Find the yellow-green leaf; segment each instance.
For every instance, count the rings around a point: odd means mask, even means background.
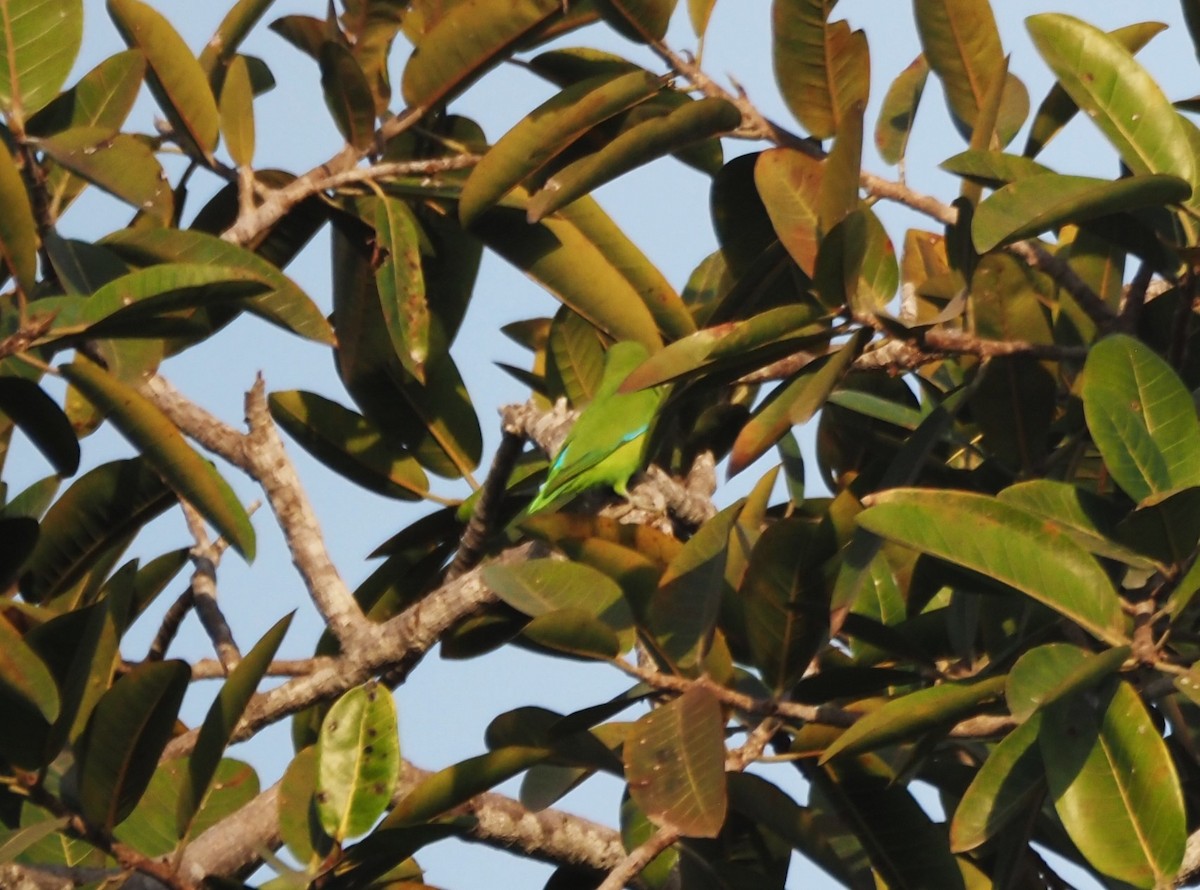
[[[5,209],[0,215],[0,248],[3,252],[5,262],[20,288],[28,295],[32,295],[36,284],[39,237],[30,199],[20,172],[6,143],[0,139],[0,205]]]
[[[110,14],[127,45],[140,49],[145,56],[150,68],[148,83],[154,96],[185,148],[211,163],[219,132],[219,115],[217,104],[204,71],[184,41],[161,13],[139,0],[108,0],[107,5]]]
[[[55,97],[69,74],[81,45],[83,29],[83,0],[3,0],[0,10],[0,107],[19,121],[40,109]]]
[[[253,106],[253,94],[248,66],[245,57],[239,55],[233,58],[226,72],[220,96],[219,109],[221,128],[226,147],[234,164],[240,167],[248,167],[252,164],[255,148],[255,130]]]

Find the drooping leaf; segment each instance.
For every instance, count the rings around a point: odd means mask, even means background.
[[[1091,696],[1071,696],[1045,711],[1038,741],[1056,811],[1073,842],[1093,866],[1103,874],[1138,887],[1153,888],[1173,880],[1181,864],[1186,840],[1186,823],[1179,779],[1162,736],[1137,693],[1127,682],[1117,682],[1094,704]]]
[[[371,491],[406,500],[420,499],[429,489],[428,478],[415,459],[384,439],[380,431],[364,417],[316,394],[301,391],[271,393],[268,400],[272,417],[303,447],[324,464]]]
[[[65,591],[90,569],[96,561],[174,503],[177,499],[143,458],[106,463],[84,474],[57,500],[44,517],[38,543],[21,579],[22,596],[33,602],[41,602]]]
[[[83,34],[83,0],[9,0],[4,6],[0,38],[0,108],[17,120],[22,120],[42,108],[56,96],[70,72],[80,48]]]
[[[49,179],[50,197],[55,214],[60,213],[79,192],[79,179],[93,184],[135,208],[165,222],[170,220],[174,211],[174,197],[159,162],[145,142],[128,134],[114,133],[106,127],[85,126],[71,129],[37,140],[36,145],[62,168]]]
[[[827,139],[840,132],[843,118],[855,104],[867,102],[870,82],[869,58],[865,32],[851,30],[848,22],[827,20],[835,3],[828,0],[775,0],[772,6],[773,61],[776,79],[789,109],[814,138]]]
[[[135,667],[117,681],[95,706],[82,749],[78,793],[83,816],[102,830],[109,831],[128,816],[149,784],[163,749],[170,738],[191,673],[189,665],[181,661],[145,663]]]
[[[650,118],[625,131],[594,153],[571,163],[553,175],[530,199],[527,206],[527,217],[531,223],[535,223],[581,197],[600,185],[652,160],[696,142],[730,132],[741,123],[741,113],[734,105],[720,98],[706,98],[684,104],[664,116]]]
[[[255,150],[255,125],[253,107],[253,92],[248,65],[245,56],[234,56],[227,69],[219,98],[219,111],[222,135],[231,158],[236,166],[247,167],[251,165]]]
[[[107,0],[108,11],[127,45],[141,49],[151,70],[147,81],[156,100],[173,127],[177,138],[204,160],[211,162],[219,134],[219,114],[216,101],[204,71],[184,41],[161,13],[139,0]]]
[[[230,487],[211,465],[188,446],[175,426],[147,399],[132,388],[117,380],[97,365],[80,355],[69,365],[59,366],[62,374],[111,420],[179,494],[190,503],[248,560],[254,559],[255,535],[245,510]]]
[[[1113,335],[1099,342],[1088,352],[1082,388],[1084,410],[1090,432],[1114,481],[1136,502],[1180,488],[1200,485],[1200,426],[1190,393],[1171,367],[1143,343],[1125,335]]]
[[[0,411],[19,427],[51,464],[60,476],[71,476],[77,471],[80,457],[79,444],[70,422],[56,402],[52,399],[35,383],[24,378],[12,376],[0,376]]]
[[[858,523],[869,531],[912,548],[984,574],[1013,587],[1067,617],[1101,640],[1117,645],[1125,643],[1124,616],[1114,587],[1099,563],[1054,522],[989,497],[975,493],[932,489],[894,489],[875,495],[870,507],[858,516]]]
[[[697,686],[638,720],[625,740],[624,753],[626,776],[631,795],[655,825],[672,827],[689,837],[716,837],[725,821],[728,802],[724,766],[725,749],[723,733],[724,723],[719,704],[710,691]]]
[[[904,158],[915,117],[929,72],[929,66],[922,53],[892,82],[881,106],[875,133],[875,140],[880,156],[887,164],[898,164]]]
[[[470,225],[483,211],[492,206],[514,188],[541,169],[565,149],[601,122],[647,98],[659,89],[659,80],[648,72],[639,69],[616,77],[605,75],[585,79],[569,86],[525,117],[492,146],[474,168],[464,184],[459,202],[459,216],[464,225]]]
[[[392,341],[393,349],[407,371],[421,383],[425,383],[425,364],[430,348],[430,315],[419,249],[418,225],[406,203],[385,196],[375,203],[376,242],[383,255],[374,272],[385,324]]]
[[[6,210],[0,215],[0,248],[7,268],[25,294],[32,295],[36,284],[37,270],[37,252],[40,241],[31,202],[20,172],[6,142],[0,141],[0,202]]]
[[[1036,47],[1072,99],[1102,131],[1132,171],[1139,174],[1158,173],[1173,175],[1192,183],[1195,177],[1196,162],[1178,115],[1154,79],[1116,38],[1072,16],[1054,13],[1031,16],[1026,24]]]
[[[247,704],[257,688],[291,623],[291,612],[270,628],[229,674],[209,709],[199,731],[195,747],[188,761],[187,777],[180,788],[175,813],[176,836],[181,839],[187,836],[210,791],[224,752]]]
[[[1065,224],[1138,209],[1184,202],[1191,194],[1191,184],[1174,176],[1144,175],[1119,179],[1115,181],[1050,173],[1032,175],[1006,185],[982,202],[977,208],[972,221],[972,238],[977,251],[984,253],[1000,245],[1028,238]]]
[[[512,45],[562,10],[561,0],[516,0],[501,5],[487,0],[462,0],[452,6],[425,31],[405,67],[402,80],[403,98],[408,105],[428,107],[461,91],[498,62]]]
[[[338,842],[365,833],[383,813],[389,802],[400,772],[400,754],[395,704],[389,689],[374,683],[352,689],[337,700],[324,718],[317,744],[317,773],[316,790],[317,812],[324,830]]]
[[[1023,155],[1030,158],[1035,157],[1078,111],[1079,107],[1060,83],[1055,83],[1038,108],[1031,126]],[[1136,53],[1156,35],[1167,28],[1165,24],[1158,22],[1143,22],[1114,30],[1109,34],[1131,53]]]

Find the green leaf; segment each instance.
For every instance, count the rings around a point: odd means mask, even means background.
[[[307,451],[327,466],[359,485],[373,492],[405,500],[418,500],[429,491],[428,478],[415,459],[384,438],[379,429],[364,417],[317,394],[301,391],[271,393],[268,402],[271,413],[276,422]]]
[[[939,165],[942,169],[988,187],[995,188],[1040,174],[1054,174],[1053,170],[1028,158],[999,151],[969,149],[947,159]]]
[[[6,142],[0,139],[0,204],[6,209],[0,215],[0,249],[3,253],[5,263],[21,289],[27,295],[33,295],[37,277],[37,253],[40,241],[30,199],[20,172]]]
[[[393,349],[407,371],[421,383],[425,383],[425,365],[430,349],[430,317],[419,249],[419,236],[417,222],[405,202],[384,196],[375,202],[376,243],[384,257],[374,271],[385,323],[392,342]]]
[[[979,712],[984,704],[1002,694],[1007,680],[1002,676],[979,681],[963,683],[946,682],[924,689],[893,697],[882,706],[862,716],[830,745],[821,756],[820,762],[824,763],[835,757],[861,753],[896,743],[916,741],[926,733],[950,726],[961,719]]]
[[[67,826],[70,817],[63,816],[56,819],[46,819],[27,826],[15,828],[0,834],[0,864],[7,864],[18,860],[22,853],[39,842],[49,837]]]
[[[2,26],[0,30],[0,106],[8,116],[20,121],[42,108],[56,96],[70,72],[81,46],[83,30],[83,0],[6,0],[2,5]]]
[[[589,403],[595,395],[603,374],[604,358],[604,349],[598,333],[594,327],[575,312],[563,306],[556,315],[550,327],[547,358],[553,360],[553,369],[561,383],[570,403],[577,407],[582,407]]]
[[[95,185],[135,208],[165,223],[170,221],[174,213],[174,195],[162,169],[151,148],[140,138],[126,134],[114,133],[106,127],[86,126],[71,129],[36,140],[35,144],[62,169],[49,177],[51,208],[59,215],[80,191],[79,179]]]
[[[1072,644],[1052,643],[1028,649],[1014,664],[1007,679],[1006,700],[1010,711],[1016,720],[1025,721],[1064,697],[1090,689],[1115,674],[1130,655],[1130,646],[1115,647],[1099,654],[1093,654]]]
[[[230,487],[211,465],[187,445],[175,425],[151,402],[132,388],[119,381],[88,359],[78,356],[72,364],[60,366],[60,372],[98,408],[105,412],[120,432],[134,444],[169,484],[201,513],[232,546],[248,560],[254,559],[255,535],[247,514]]]
[[[1023,155],[1031,158],[1036,156],[1078,112],[1079,107],[1060,83],[1055,83],[1038,108],[1031,126]],[[1144,22],[1119,28],[1108,33],[1131,53],[1135,53],[1168,26],[1159,22]]]
[[[180,787],[175,814],[176,836],[181,839],[188,836],[195,820],[210,791],[224,752],[231,740],[237,724],[270,664],[294,616],[290,613],[275,624],[241,660],[229,674],[210,707],[200,728],[194,749],[189,759],[186,779]]]
[[[633,616],[619,586],[608,576],[586,564],[548,559],[535,559],[512,566],[492,565],[484,569],[484,580],[504,602],[521,612],[534,618],[563,610],[580,610],[602,621],[622,638],[622,650],[633,643]]]
[[[994,15],[988,0],[916,0],[914,5],[918,30],[925,57],[930,67],[942,82],[948,103],[954,115],[968,130],[972,129],[996,78],[1001,75],[1004,55]]]
[[[729,472],[731,476],[740,472],[775,445],[792,427],[807,422],[823,405],[830,392],[842,379],[846,371],[858,354],[864,335],[859,334],[828,356],[810,363],[789,381],[777,387],[738,434],[730,457]]]
[[[554,749],[541,747],[511,746],[501,748],[458,763],[437,772],[424,779],[398,803],[375,830],[380,831],[427,822],[475,796],[497,785],[554,755]]]
[[[640,718],[631,729],[624,745],[625,772],[631,796],[654,824],[675,829],[688,837],[716,837],[724,824],[727,806],[725,771],[724,721],[720,704],[712,693],[702,687],[694,686],[677,698]]]
[[[1112,478],[1136,502],[1180,488],[1200,486],[1200,426],[1190,393],[1171,367],[1144,344],[1126,335],[1111,335],[1091,348],[1084,369],[1082,395],[1088,427]]]
[[[601,15],[618,31],[629,39],[644,43],[661,40],[665,37],[671,16],[678,0],[594,0]]]
[[[141,266],[167,262],[188,262],[242,268],[269,283],[272,287],[266,294],[246,300],[246,309],[291,332],[317,342],[332,345],[334,339],[331,327],[324,314],[308,295],[271,263],[248,250],[200,231],[167,228],[147,229],[126,228],[107,237],[102,243],[128,261]]]
[[[779,239],[798,266],[811,278],[814,274],[818,248],[823,231],[819,219],[820,200],[824,163],[796,149],[783,147],[763,151],[754,164],[754,181],[768,215]]]
[[[998,246],[1031,237],[1066,224],[1139,209],[1183,202],[1191,195],[1191,184],[1174,176],[1162,175],[1134,176],[1113,181],[1052,173],[1031,175],[1005,186],[983,201],[976,210],[972,222],[972,238],[977,251],[984,253]]]
[[[326,104],[341,134],[348,144],[360,151],[368,150],[375,142],[375,111],[374,100],[366,77],[350,49],[337,40],[326,40],[321,46],[319,60],[322,87]]]
[[[144,77],[146,66],[145,57],[137,50],[125,50],[109,57],[95,66],[72,87],[58,96],[27,122],[27,133],[34,136],[45,137],[73,128],[86,127],[100,127],[114,133],[123,125],[135,101]]]
[[[993,837],[1016,819],[1026,815],[1045,791],[1045,778],[1037,743],[1041,720],[1038,716],[1018,726],[992,748],[959,802],[950,825],[950,844],[952,852],[959,853],[975,849]]]
[[[929,72],[929,66],[922,53],[892,82],[881,106],[875,133],[876,146],[884,163],[896,164],[903,160],[918,108]]]
[[[829,592],[820,566],[834,551],[835,543],[807,519],[795,518],[771,524],[754,545],[740,593],[750,647],[765,684],[776,694],[785,694],[807,669],[818,649],[829,637]]]
[[[27,379],[11,376],[0,376],[0,410],[23,431],[51,464],[59,476],[71,476],[77,471],[80,457],[79,443],[69,420],[58,405],[38,385]]]
[[[666,115],[654,117],[637,124],[614,138],[597,151],[569,164],[554,174],[530,199],[527,206],[527,219],[533,224],[585,195],[597,187],[637,167],[699,141],[730,132],[741,124],[741,112],[733,105],[721,98],[705,98],[681,105]]]
[[[219,102],[220,125],[227,150],[236,167],[248,167],[252,164],[255,148],[255,130],[253,106],[253,93],[248,65],[245,57],[238,55],[233,58],[226,71]]]
[[[422,35],[405,67],[402,80],[402,94],[407,105],[429,107],[463,90],[502,59],[507,51],[525,36],[562,11],[561,0],[514,0],[501,4],[486,0],[461,0],[451,7]]]
[[[0,685],[35,707],[48,722],[53,722],[59,714],[60,700],[58,688],[53,676],[43,660],[30,647],[5,616],[0,615]]]
[[[570,608],[545,613],[534,618],[522,628],[521,636],[535,645],[587,660],[610,660],[618,657],[623,650],[628,648],[609,625],[584,609]],[[632,634],[626,634],[631,644]]]
[[[213,36],[205,45],[199,57],[200,64],[205,73],[211,77],[223,63],[229,64],[246,37],[275,0],[237,0],[231,7],[218,26]]]
[[[1091,865],[1106,876],[1144,889],[1172,884],[1182,861],[1186,839],[1186,820],[1179,779],[1160,731],[1132,686],[1120,681],[1095,704],[1091,696],[1071,696],[1045,712],[1038,740],[1055,809],[1072,840]]]
[[[42,522],[38,543],[21,579],[21,593],[28,600],[38,603],[51,599],[67,590],[109,551],[176,502],[176,497],[143,458],[107,463],[85,473],[51,506]]]
[[[99,830],[110,831],[130,814],[150,782],[162,751],[172,735],[179,708],[191,676],[190,666],[184,661],[146,662],[133,668],[118,680],[97,704],[91,718],[80,756],[78,795],[83,816]]]
[[[186,149],[210,163],[219,135],[219,114],[216,102],[204,71],[182,38],[159,12],[139,0],[107,0],[108,11],[127,45],[140,49],[145,56],[150,69],[148,84],[156,100],[173,127],[176,138],[180,139]]]
[[[1136,174],[1159,173],[1173,175],[1190,182],[1196,177],[1196,162],[1178,115],[1154,79],[1116,38],[1072,16],[1048,13],[1029,17],[1026,24],[1037,49],[1072,99],[1104,133],[1129,168]]]
[[[870,507],[856,518],[860,527],[919,551],[987,575],[1022,592],[1072,620],[1099,639],[1118,646],[1125,642],[1125,622],[1118,595],[1102,566],[1055,522],[985,495],[953,490],[893,489],[873,496]]]
[[[374,682],[351,689],[335,702],[323,720],[317,744],[317,770],[316,797],[317,811],[324,830],[337,842],[366,833],[383,813],[389,802],[400,773],[400,752],[395,704],[389,689]]]
[[[278,798],[278,815],[281,840],[301,865],[308,867],[315,866],[331,849],[333,841],[323,830],[316,810],[317,762],[317,751],[315,743],[299,750],[288,765],[280,782]]]
[[[794,116],[816,139],[828,139],[841,131],[843,118],[856,103],[866,104],[870,83],[869,57],[865,32],[852,30],[846,21],[829,22],[828,17],[837,0],[775,0],[772,6],[773,60],[775,76],[785,101]]]
[[[660,87],[659,79],[646,71],[639,69],[616,76],[605,74],[583,80],[568,87],[541,105],[520,121],[489,149],[471,172],[463,187],[459,203],[459,216],[464,225],[469,225],[484,211],[494,205],[519,184],[542,169],[567,148],[605,120],[653,95]]]

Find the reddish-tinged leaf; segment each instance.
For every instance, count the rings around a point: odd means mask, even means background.
[[[764,151],[757,158],[754,169],[755,184],[778,237],[792,258],[810,279],[814,274],[818,246],[822,234],[819,215],[822,176],[824,172],[824,163],[798,150],[784,147]]]
[[[47,721],[52,723],[58,716],[60,704],[59,692],[53,676],[45,663],[24,640],[7,618],[0,614],[0,685],[37,709]]]
[[[880,156],[886,163],[897,164],[904,158],[910,134],[930,68],[922,53],[893,81],[883,101],[875,133],[875,140]]]
[[[727,802],[725,771],[724,721],[719,703],[712,693],[701,687],[691,687],[686,693],[637,720],[624,744],[625,770],[631,796],[655,825],[673,828],[690,837],[716,837],[725,821]]]
[[[385,323],[396,354],[407,371],[421,383],[425,383],[425,363],[429,354],[430,318],[419,246],[419,236],[417,223],[405,202],[385,196],[375,202],[376,245],[382,256],[374,272]]]

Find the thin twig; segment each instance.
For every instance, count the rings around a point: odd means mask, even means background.
[[[219,661],[227,672],[231,672],[241,660],[241,653],[235,642],[229,625],[217,602],[216,570],[227,544],[222,538],[214,542],[209,541],[203,519],[197,510],[185,500],[181,502],[187,524],[195,543],[190,553],[195,568],[191,580],[192,603],[201,624],[213,645]]]

